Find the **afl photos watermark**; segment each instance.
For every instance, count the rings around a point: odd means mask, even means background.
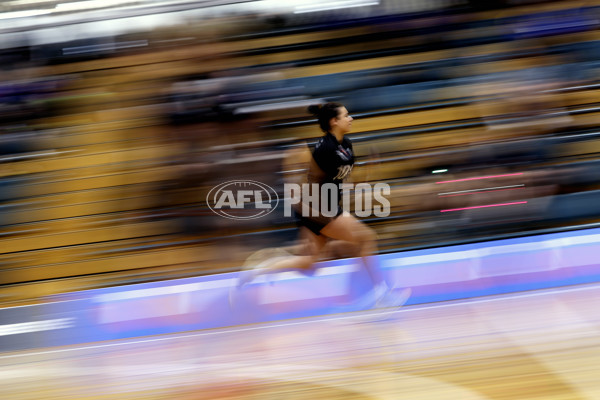
[[[339,214],[340,209],[354,213],[358,217],[387,217],[390,213],[390,203],[386,196],[390,196],[390,185],[383,183],[372,184],[362,183],[354,185],[349,183],[301,184],[284,183],[283,198],[283,216],[291,217],[298,213],[304,217],[334,217]],[[261,182],[249,180],[237,180],[223,183],[212,188],[209,192],[206,199],[209,208],[216,214],[226,218],[243,220],[261,218],[273,212],[280,204],[279,194],[271,187]]]

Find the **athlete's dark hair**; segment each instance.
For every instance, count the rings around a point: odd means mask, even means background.
[[[312,114],[318,118],[318,122],[323,132],[329,132],[330,128],[330,122],[331,118],[335,118],[338,116],[339,108],[343,107],[343,105],[338,103],[332,102],[324,104],[312,105],[308,107],[308,112]]]

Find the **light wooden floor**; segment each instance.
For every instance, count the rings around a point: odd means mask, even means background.
[[[384,317],[367,313],[239,327],[225,330],[196,332],[90,345],[85,347],[52,349],[38,352],[0,355],[0,398],[9,400],[42,399],[270,399],[278,400],[321,399],[381,400],[402,399],[462,400],[497,399],[600,399],[600,285],[588,285],[405,308]]]

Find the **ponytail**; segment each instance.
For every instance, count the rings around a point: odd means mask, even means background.
[[[337,118],[338,114],[338,109],[344,106],[338,103],[330,102],[324,104],[312,105],[308,107],[308,112],[317,117],[318,121],[320,127],[323,132],[329,132],[330,128],[330,122],[331,118]]]

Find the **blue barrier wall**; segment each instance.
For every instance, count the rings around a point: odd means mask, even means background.
[[[293,272],[280,273],[259,279],[235,294],[232,307],[229,300],[230,289],[236,284],[238,273],[233,273],[108,288],[63,294],[42,305],[0,309],[0,351],[7,351],[91,342],[222,327],[253,323],[330,314],[358,310],[356,300],[370,288],[370,282],[359,258],[323,262],[314,276],[306,276]],[[418,304],[600,281],[600,229],[584,230],[388,254],[376,256],[380,268],[387,280],[401,287],[411,286],[413,293],[407,304]]]

